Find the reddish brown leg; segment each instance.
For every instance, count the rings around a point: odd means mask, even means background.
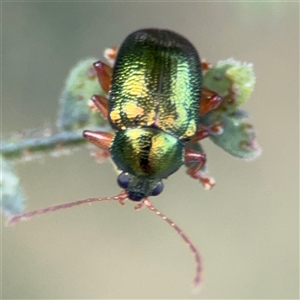
[[[204,60],[202,60],[201,65],[201,67],[202,71],[206,71],[212,68],[212,66],[208,61]]]
[[[101,61],[98,61],[93,64],[96,71],[99,82],[103,90],[108,94],[110,86],[112,73],[112,68],[106,64]]]
[[[83,137],[95,145],[100,148],[107,149],[109,149],[109,147],[113,138],[113,134],[106,132],[95,131],[85,130],[83,133]]]
[[[220,95],[215,92],[203,87],[202,90],[200,100],[200,104],[199,111],[200,115],[203,115],[216,108],[220,105],[223,99]]]
[[[205,170],[203,167],[206,161],[206,156],[205,154],[195,150],[187,148],[186,150],[185,148],[185,164],[186,162],[188,168],[186,172],[192,178],[200,181],[204,187],[204,189],[209,190],[213,188],[215,184],[215,179],[207,175]],[[191,166],[190,167],[188,163],[194,163],[192,162],[196,163]]]
[[[198,130],[195,135],[190,142],[191,143],[193,143],[201,140],[208,137],[210,134],[210,133],[209,129],[205,127],[201,127],[199,126]]]
[[[193,143],[201,140],[211,135],[217,135],[222,133],[223,131],[222,123],[221,122],[217,122],[212,125],[207,127],[200,125],[195,135],[190,142],[191,143]]]
[[[214,178],[210,176],[208,176],[206,172],[201,170],[199,170],[195,172],[190,171],[190,169],[188,169],[187,172],[188,175],[194,179],[199,180],[203,186],[205,190],[210,190],[214,187],[216,183]]]
[[[98,163],[102,163],[103,162],[108,158],[110,157],[110,153],[109,149],[108,149],[101,148],[97,149],[93,151],[91,151],[91,155]]]
[[[103,116],[106,120],[108,117],[108,99],[102,96],[98,95],[93,95],[91,98],[91,99],[93,102],[93,103]]]
[[[194,174],[203,167],[206,161],[206,156],[205,154],[195,150],[188,148],[186,148],[185,151],[185,162],[186,164],[191,163],[196,163],[196,164],[188,168],[187,172],[191,177]]]
[[[109,48],[106,48],[104,52],[104,56],[107,61],[112,65],[114,65],[118,50],[117,51],[117,47],[113,47]]]

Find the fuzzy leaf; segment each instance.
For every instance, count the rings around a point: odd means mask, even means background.
[[[0,159],[1,161],[2,171],[0,183],[1,190],[0,205],[2,211],[7,215],[17,214],[22,212],[24,210],[24,206],[23,201],[24,197],[22,189],[19,183],[19,179],[16,174],[15,174],[11,165],[9,162],[1,157]]]
[[[65,84],[60,100],[60,105],[57,124],[59,131],[68,130],[76,130],[91,127],[102,126],[107,123],[97,111],[93,111],[89,108],[88,103],[92,95],[96,94],[106,96],[106,94],[102,91],[92,64],[98,60],[95,58],[88,58],[77,63],[77,64],[70,72]]]
[[[250,96],[254,89],[255,81],[255,77],[252,64],[244,63],[239,62],[232,59],[227,60],[218,62],[217,64],[204,75],[204,86],[209,89],[214,91],[224,98],[223,102],[216,111],[230,114],[237,110],[238,107],[248,100]]]
[[[242,119],[237,118],[223,114],[220,119],[221,123],[222,122],[224,129],[223,133],[218,135],[211,135],[210,139],[224,150],[233,156],[245,159],[250,160],[257,158],[261,153],[261,149],[256,140],[256,135],[254,131],[253,126],[247,123]]]

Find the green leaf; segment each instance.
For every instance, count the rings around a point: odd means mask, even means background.
[[[20,185],[18,176],[15,173],[10,163],[1,157],[0,156],[2,172],[0,183],[1,193],[0,202],[0,206],[5,215],[9,215],[21,213],[24,209],[23,201],[24,197],[22,189]]]
[[[227,59],[229,60],[220,61],[211,69],[204,75],[204,86],[209,89],[214,91],[224,98],[223,102],[216,110],[216,112],[226,113],[230,114],[237,110],[237,108],[249,99],[254,89],[255,83],[255,75],[253,69],[253,65],[248,63],[243,63],[236,61],[232,59]]]
[[[221,116],[220,120],[222,123],[224,131],[218,135],[211,135],[210,139],[224,150],[230,154],[236,157],[242,158],[247,160],[251,160],[259,157],[261,153],[261,149],[257,142],[256,137],[253,126],[250,124],[246,123],[244,119],[236,118],[233,116],[224,115]]]
[[[60,131],[69,130],[77,130],[85,128],[101,126],[105,125],[107,122],[97,111],[93,111],[88,105],[91,96],[95,94],[106,96],[105,92],[101,88],[96,75],[93,65],[98,59],[94,58],[88,58],[77,63],[77,64],[70,72],[61,95],[60,102],[57,125]]]

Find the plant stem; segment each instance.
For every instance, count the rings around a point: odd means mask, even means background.
[[[23,159],[30,158],[40,154],[53,153],[53,150],[58,155],[64,150],[66,150],[66,147],[74,147],[86,143],[86,141],[81,134],[73,131],[63,131],[50,136],[44,137],[25,138],[16,142],[8,142],[2,141],[1,149],[1,153],[3,157],[10,160]]]

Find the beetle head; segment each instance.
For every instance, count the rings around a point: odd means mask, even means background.
[[[112,158],[118,169],[122,171],[118,178],[119,185],[127,191],[130,200],[139,201],[146,197],[160,194],[163,189],[162,179],[166,178],[177,170],[184,163],[184,149],[183,145],[179,139],[158,129],[150,128],[129,128],[125,130],[118,130],[110,146],[110,151]]]
[[[122,172],[118,177],[117,181],[120,187],[125,189],[127,191],[129,199],[135,201],[140,201],[144,198],[150,196],[154,196],[159,195],[162,191],[164,187],[163,182],[157,179],[151,179],[139,178],[135,176],[128,174],[130,173]]]

